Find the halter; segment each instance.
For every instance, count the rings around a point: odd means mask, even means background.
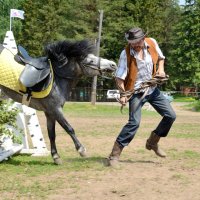
[[[101,57],[98,57],[98,61],[97,64],[94,64],[92,61],[88,63],[84,62],[84,58],[83,61],[79,63],[79,65],[82,71],[83,70],[85,69],[86,71],[87,69],[88,68],[99,71],[100,74],[99,75],[100,77],[108,79],[113,79],[109,77],[104,75],[103,69],[101,69]],[[65,62],[57,66],[57,68],[61,68],[65,66],[68,62],[68,58],[67,57],[60,59],[59,62]],[[67,79],[74,79],[74,77],[65,76],[56,71],[56,70],[55,68],[54,72],[56,75],[62,78]]]
[[[109,77],[104,75],[103,68],[102,70],[100,66],[101,62],[101,57],[99,57],[98,60],[97,65],[93,64],[91,63],[87,64],[83,62],[80,64],[82,64],[81,67],[83,66],[86,70],[87,67],[92,69],[100,71],[99,72],[101,77],[107,79],[113,79]],[[96,67],[97,66],[97,69]]]
[[[91,63],[93,62],[91,62],[88,64],[84,63],[84,61],[80,63],[83,64],[80,66],[84,66],[82,67],[87,68],[88,67],[95,70],[98,70],[101,74],[102,69],[100,67],[101,58],[99,57],[97,65]],[[94,67],[96,66],[99,68]]]

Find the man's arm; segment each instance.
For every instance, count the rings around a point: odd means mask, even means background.
[[[124,92],[125,92],[124,81],[125,77],[126,79],[127,73],[127,61],[126,52],[127,51],[123,50],[120,55],[119,64],[118,63],[118,68],[115,75],[115,81],[118,88],[120,92],[120,102],[122,105],[126,105],[127,101],[127,97],[123,96],[123,98],[121,94]]]
[[[164,62],[165,57],[162,52],[157,42],[154,38],[151,38],[154,43],[155,43],[156,49],[158,53],[158,68],[156,74],[158,76],[163,76],[165,77]]]
[[[159,59],[158,62],[158,68],[156,74],[158,76],[166,77],[165,76],[164,63],[164,59]]]
[[[121,95],[123,91],[124,92],[125,92],[124,81],[124,80],[117,77],[115,77],[116,84],[120,92],[120,102],[122,105],[126,105],[127,101],[128,100],[126,96]]]
[[[124,80],[120,78],[116,77],[115,78],[116,84],[118,88],[120,91],[120,93],[125,91],[124,82]]]

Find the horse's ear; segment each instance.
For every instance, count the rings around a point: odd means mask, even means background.
[[[44,49],[44,51],[48,58],[53,59],[55,57],[54,52],[55,47],[54,46],[56,45],[52,44],[47,44]]]

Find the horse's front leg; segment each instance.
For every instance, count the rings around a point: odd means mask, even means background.
[[[63,114],[62,111],[58,110],[58,114],[56,118],[57,121],[64,129],[71,137],[74,143],[76,149],[82,157],[86,157],[87,156],[86,153],[86,149],[80,142],[76,136],[75,132],[71,125],[68,123]]]
[[[59,165],[63,163],[62,162],[58,153],[57,152],[56,144],[55,141],[56,137],[55,130],[55,119],[49,116],[48,113],[45,113],[47,121],[47,126],[48,134],[50,142],[51,150],[51,154],[55,164]]]

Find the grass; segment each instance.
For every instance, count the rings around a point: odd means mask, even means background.
[[[77,179],[85,180],[89,180],[89,177],[92,176],[100,180],[102,176],[97,176],[102,172],[105,174],[113,169],[103,167],[103,159],[102,155],[105,150],[103,147],[92,149],[93,155],[87,158],[80,158],[71,145],[66,148],[64,140],[61,144],[63,146],[58,146],[60,154],[63,160],[63,165],[59,166],[54,165],[50,156],[46,157],[33,157],[26,155],[22,155],[14,156],[7,161],[0,163],[0,179],[1,181],[0,186],[1,200],[12,199],[45,199],[48,195],[53,194],[62,189],[70,188],[74,191],[79,190],[79,185],[77,185]],[[70,117],[71,120],[78,119],[79,124],[75,127],[80,136],[90,138],[90,140],[85,139],[87,144],[91,149],[92,143],[95,139],[100,141],[105,140],[105,144],[107,143],[106,139],[115,138],[122,125],[127,120],[128,108],[124,108],[124,114],[120,114],[120,106],[113,105],[102,105],[98,104],[93,106],[89,103],[66,103],[64,109],[65,114]],[[190,142],[195,141],[200,138],[200,126],[190,118],[190,122],[186,115],[185,121],[181,121],[174,125],[170,138],[176,138],[179,142],[179,138],[184,139],[189,139]],[[194,150],[180,149],[173,148],[168,150],[169,155],[168,162],[183,160],[182,161],[181,165],[185,168],[199,169],[199,165],[200,153]],[[142,121],[137,138],[146,138],[151,129],[159,122],[159,116],[156,112],[143,110],[142,113]],[[149,158],[149,152],[141,148],[134,150],[140,158]],[[177,172],[172,178],[172,179],[182,180],[182,174]],[[126,151],[126,155],[128,159],[134,159]],[[84,119],[88,124],[81,123],[80,119]],[[118,169],[123,171],[123,168]],[[64,135],[63,137],[68,137]]]
[[[59,166],[54,165],[50,157],[33,157],[25,155],[18,155],[7,161],[2,162],[0,165],[0,177],[1,181],[0,186],[1,199],[12,199],[10,196],[6,197],[5,191],[13,196],[13,199],[23,198],[32,199],[44,199],[47,194],[53,193],[57,189],[64,189],[63,183],[67,181],[68,177],[71,177],[71,183],[70,187],[75,187],[76,185],[73,179],[69,174],[75,172],[82,172],[90,170],[101,171],[105,169],[102,164],[102,158],[98,157],[82,158],[75,156],[74,157],[70,156],[61,155],[64,161],[63,165]],[[3,197],[5,193],[5,198]]]
[[[185,108],[198,112],[200,112],[200,100],[198,100],[194,97],[190,96],[188,96],[175,95],[173,96],[174,98],[174,102],[186,102],[191,104],[187,104],[185,107]]]
[[[175,122],[173,126],[173,130],[170,134],[169,136],[172,137],[170,136],[177,138],[182,138],[189,139],[187,138],[194,139],[200,139],[200,129],[199,124],[195,122],[193,123],[189,122],[191,123],[177,123]]]
[[[44,182],[44,180],[40,181],[40,177],[44,176],[48,177],[52,175],[51,174],[55,173],[58,168],[62,168],[64,167],[57,167],[53,165],[50,157],[38,158],[33,158],[29,156],[24,156],[18,155],[20,156],[15,156],[7,161],[1,163],[0,168],[1,172],[0,176],[1,182],[0,186],[1,198],[3,199],[5,191],[9,194],[7,199],[12,199],[12,195],[14,199],[25,197],[32,199],[33,195],[35,199],[40,199],[46,196],[50,191],[54,184],[62,184],[62,179],[60,178],[53,181],[48,181],[48,178]],[[5,200],[7,195],[5,193]]]
[[[120,104],[118,105],[115,104],[111,105],[100,105],[102,104],[91,105],[91,104],[87,102],[85,103],[81,103],[69,102],[67,103],[66,103],[63,110],[66,113],[69,115],[77,116],[92,117],[112,117],[117,118],[124,115],[127,116],[129,111],[128,110],[128,106],[125,106],[123,109],[122,114],[120,111]],[[143,110],[143,115],[146,116],[157,116],[157,114],[153,111],[151,111]]]
[[[195,101],[195,97],[182,95],[178,94],[174,94],[173,97],[175,102],[194,102]]]
[[[102,105],[96,105],[94,106],[89,103],[66,103],[64,107],[64,112],[65,112],[74,116],[94,117],[96,116],[100,117],[109,116],[115,117],[114,116],[121,114],[120,111],[120,107],[115,105],[108,105],[110,106]],[[125,107],[124,110],[125,113],[127,113],[129,108]]]
[[[194,159],[199,160],[200,156],[200,153],[196,151],[189,150],[179,151],[176,149],[170,149],[169,151],[171,156],[174,158],[178,159],[180,158],[185,159],[183,158],[188,159]]]
[[[200,100],[195,100],[197,101],[192,102],[185,107],[187,108],[194,111],[199,112],[200,112]]]

